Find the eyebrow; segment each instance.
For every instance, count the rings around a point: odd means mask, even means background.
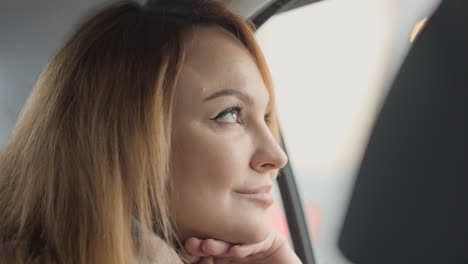
[[[252,102],[252,98],[240,91],[231,89],[227,89],[216,92],[205,98],[204,101],[208,101],[219,97],[226,96],[232,96],[236,97],[245,102],[251,104]]]

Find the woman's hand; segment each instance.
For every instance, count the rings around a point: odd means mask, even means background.
[[[287,243],[286,239],[276,232],[273,232],[268,238],[261,242],[255,244],[235,245],[221,241],[212,239],[201,239],[192,237],[186,240],[181,254],[189,263],[206,264],[234,264],[238,263],[261,264],[300,264],[302,263]]]

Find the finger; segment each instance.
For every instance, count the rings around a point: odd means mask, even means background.
[[[224,258],[216,258],[214,263],[217,264],[234,264],[234,262],[232,262],[232,259]]]
[[[184,246],[185,250],[190,254],[194,256],[207,256],[207,254],[202,251],[201,246],[202,242],[200,239],[192,237],[186,240]]]
[[[208,239],[203,241],[202,240],[201,250],[202,248],[203,252],[209,255],[216,256],[222,256],[226,254],[231,245],[225,242],[217,240],[212,239]]]
[[[182,259],[183,258],[188,263],[196,263],[202,258],[199,256],[194,256],[190,254],[184,249],[182,249],[179,253]]]
[[[239,245],[237,245],[232,247],[231,247],[228,252],[229,256],[239,259],[247,257],[251,252],[246,249],[247,248],[243,248]]]
[[[200,262],[200,264],[215,264],[213,257],[204,257]]]
[[[271,245],[270,240],[266,240],[259,243],[253,244],[243,245],[239,245],[233,246],[229,249],[228,254],[230,256],[234,258],[239,258],[237,259],[245,258],[248,256],[267,250]]]

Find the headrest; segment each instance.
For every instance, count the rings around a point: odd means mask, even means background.
[[[339,241],[339,246],[344,255],[355,264],[394,264],[437,263],[468,264],[468,0],[444,0],[430,19],[411,49],[392,86],[376,121],[359,170]]]

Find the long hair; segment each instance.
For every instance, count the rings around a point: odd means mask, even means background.
[[[171,124],[174,90],[184,58],[183,34],[193,25],[214,24],[221,26],[236,36],[253,56],[270,91],[270,111],[275,107],[270,78],[263,56],[254,38],[252,25],[240,17],[230,12],[219,1],[160,1],[145,5],[130,1],[119,2],[100,8],[81,22],[74,32],[41,73],[8,141],[0,157],[0,263],[26,263],[121,264],[134,263],[135,255],[151,250],[151,246],[142,229],[152,231],[172,248],[177,240],[168,201],[171,189],[170,178]],[[271,130],[278,139],[276,117],[272,116]],[[140,227],[135,231],[135,221]]]

